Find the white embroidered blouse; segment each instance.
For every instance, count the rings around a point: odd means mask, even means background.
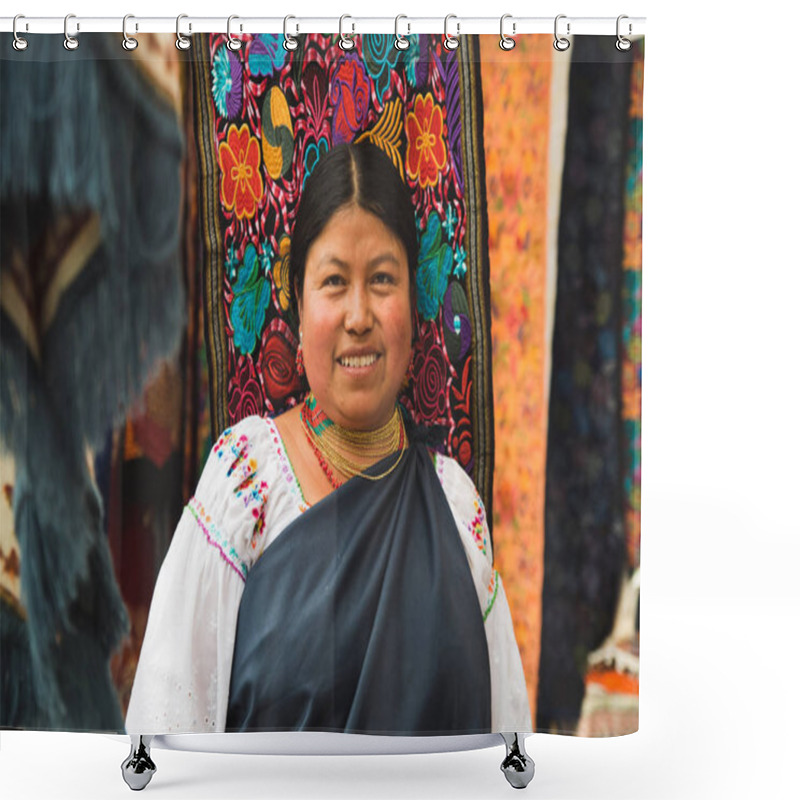
[[[267,558],[269,545],[308,507],[273,420],[252,415],[224,432],[209,455],[194,496],[186,506],[157,579],[126,720],[126,731],[135,734],[155,734],[223,731],[225,725],[238,611],[248,571],[260,556]],[[436,454],[434,465],[461,537],[484,618],[491,672],[492,730],[498,732],[527,732],[532,730],[526,685],[503,585],[494,567],[484,505],[469,477],[453,459]]]

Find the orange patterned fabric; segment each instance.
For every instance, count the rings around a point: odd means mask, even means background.
[[[500,54],[495,36],[482,36],[481,43],[490,258],[495,432],[494,534],[496,566],[503,576],[522,658],[534,719],[538,677],[541,624],[541,594],[544,539],[543,520],[547,422],[546,360],[547,236],[547,196],[552,38],[547,36],[519,37],[514,50]]]

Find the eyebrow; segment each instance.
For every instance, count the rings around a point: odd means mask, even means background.
[[[367,264],[367,268],[371,270],[384,263],[389,262],[399,267],[400,263],[397,257],[392,252],[388,251],[371,259]],[[332,265],[344,269],[349,269],[349,262],[334,256],[325,256],[320,260],[319,265]]]

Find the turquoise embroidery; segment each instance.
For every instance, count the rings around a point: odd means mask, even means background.
[[[199,500],[193,497],[186,506],[203,532],[208,542],[219,551],[223,558],[242,579],[246,580],[248,568],[237,552],[234,546],[224,537],[203,508]]]

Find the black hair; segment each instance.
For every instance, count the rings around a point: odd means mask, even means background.
[[[404,247],[409,269],[412,317],[416,307],[416,271],[418,262],[419,246],[411,192],[391,160],[379,147],[365,141],[357,144],[344,143],[336,146],[318,163],[307,180],[298,206],[291,243],[289,261],[290,287],[293,311],[297,314],[297,297],[302,291],[308,250],[334,214],[341,209],[350,205],[356,205],[380,219]]]

